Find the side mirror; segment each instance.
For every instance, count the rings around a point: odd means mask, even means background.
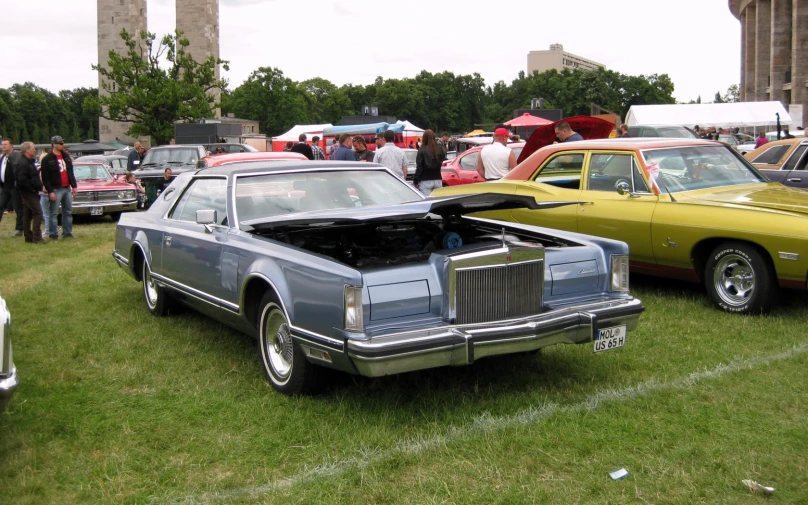
[[[629,195],[631,194],[630,187],[628,183],[624,181],[620,181],[615,186],[618,193],[618,194],[623,195]]]
[[[217,223],[217,210],[205,209],[203,210],[198,210],[196,213],[196,223],[199,224],[204,225],[206,232],[210,233],[214,232],[211,226]]]

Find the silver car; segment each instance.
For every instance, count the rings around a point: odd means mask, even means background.
[[[11,320],[10,313],[4,300],[0,296],[0,412],[4,411],[11,397],[20,382],[12,358],[12,348],[10,331],[11,327]]]

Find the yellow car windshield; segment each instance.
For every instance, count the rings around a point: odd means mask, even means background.
[[[676,192],[753,183],[765,183],[765,178],[752,168],[746,160],[730,148],[722,145],[713,146],[695,146],[644,150],[642,153],[647,165],[655,164],[659,169],[657,182],[669,192]]]

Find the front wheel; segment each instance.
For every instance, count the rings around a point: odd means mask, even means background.
[[[259,355],[266,375],[272,385],[277,391],[289,395],[314,392],[319,385],[318,377],[321,370],[317,367],[308,362],[300,346],[293,341],[288,320],[282,308],[273,293],[268,293],[262,298],[261,305],[259,332]]]
[[[144,300],[149,311],[156,316],[163,316],[168,315],[173,305],[173,301],[167,293],[165,289],[156,282],[152,275],[148,261],[144,258],[142,269],[142,277]]]
[[[706,289],[717,305],[727,312],[750,314],[766,312],[777,303],[779,296],[776,274],[770,262],[753,246],[740,242],[726,242],[715,248],[708,259],[704,275]]]

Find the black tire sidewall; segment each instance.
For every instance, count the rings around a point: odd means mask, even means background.
[[[272,293],[266,293],[260,302],[258,343],[259,349],[259,358],[265,374],[273,387],[278,391],[285,394],[295,394],[303,392],[308,389],[308,378],[311,374],[311,368],[314,366],[307,361],[297,342],[292,338],[293,351],[291,367],[288,376],[282,377],[275,371],[268,356],[266,326],[268,322],[268,317],[274,306],[283,314],[286,325],[291,328],[289,319],[277,297]]]
[[[720,245],[713,250],[707,260],[705,271],[705,286],[713,301],[723,310],[730,313],[745,314],[754,314],[768,311],[775,297],[776,286],[775,285],[776,279],[771,267],[764,257],[753,245],[737,242],[727,242]],[[721,299],[716,290],[714,278],[716,266],[723,257],[733,254],[743,257],[751,267],[754,275],[755,286],[753,294],[745,304],[740,306],[731,306]]]

